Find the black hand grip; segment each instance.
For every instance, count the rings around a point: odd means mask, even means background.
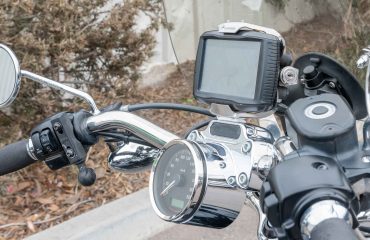
[[[356,236],[354,231],[349,224],[347,224],[344,220],[336,218],[330,218],[318,224],[320,225],[315,226],[312,232],[311,236],[311,240],[355,240],[359,239]]]
[[[8,145],[1,149],[0,150],[0,176],[19,170],[31,164],[36,162],[35,160],[31,158],[28,154],[27,149],[28,140],[21,140],[21,141]]]

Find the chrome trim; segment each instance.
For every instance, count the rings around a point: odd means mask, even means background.
[[[366,100],[366,104],[368,115],[370,114],[370,64],[368,63],[366,75],[365,84],[365,91],[366,97],[365,95]],[[369,53],[370,55],[370,52]]]
[[[158,216],[167,221],[192,225],[215,228],[222,228],[226,227],[236,219],[240,212],[245,200],[245,191],[237,187],[235,177],[233,177],[234,181],[232,182],[222,174],[223,170],[215,159],[220,157],[208,146],[204,144],[192,142],[187,140],[175,140],[163,147],[163,153],[171,146],[178,144],[185,144],[192,154],[195,163],[196,171],[195,181],[193,193],[191,199],[182,212],[173,216],[168,216],[162,213],[157,206],[154,197],[154,179],[156,175],[156,169],[162,158],[159,158],[153,165],[150,180],[150,196],[153,207]]]
[[[153,164],[150,177],[149,188],[150,200],[154,210],[158,216],[164,220],[174,222],[178,222],[180,223],[188,220],[192,217],[199,206],[199,202],[202,200],[203,194],[202,190],[204,185],[207,181],[206,173],[204,169],[204,156],[193,143],[185,140],[174,140],[165,145],[162,149],[162,153],[172,146],[179,144],[185,145],[191,153],[194,161],[195,167],[195,178],[192,195],[190,199],[187,204],[181,212],[173,216],[166,215],[161,212],[157,206],[154,196],[154,179],[157,166],[160,161],[161,157],[158,158]]]
[[[357,219],[360,223],[365,222],[369,222],[370,220],[370,209],[369,209],[365,211],[363,211],[357,214]]]
[[[264,233],[265,224],[267,224],[267,218],[265,214],[263,212],[261,208],[259,199],[256,195],[255,197],[255,193],[249,191],[247,192],[246,193],[247,199],[248,201],[247,202],[251,204],[257,212],[259,219],[257,231],[257,236],[258,240],[277,240],[276,238],[272,239],[265,236]]]
[[[265,112],[255,113],[235,112],[227,105],[212,103],[210,107],[210,112],[215,115],[220,119],[226,117],[224,118],[229,118],[230,121],[233,121],[233,119],[241,121],[245,118],[265,118],[273,114],[274,110],[269,111]]]
[[[295,85],[299,83],[299,69],[295,68],[291,66],[287,66],[283,68],[280,73],[280,80],[281,82],[284,86]]]
[[[369,65],[370,57],[370,45],[366,47],[367,48],[362,49],[363,53],[359,58],[356,63],[357,67],[357,68],[361,69],[364,68]]]
[[[12,50],[10,48],[3,44],[0,44],[0,48],[4,49],[9,55],[11,58],[14,64],[15,74],[15,81],[13,90],[9,98],[3,103],[1,104],[0,102],[0,108],[3,108],[9,106],[15,99],[19,91],[21,82],[21,72],[19,62],[16,56]]]
[[[281,156],[285,156],[292,152],[296,151],[297,149],[289,136],[282,136],[275,141],[274,145],[275,147],[281,155]]]
[[[273,114],[270,115],[264,118],[259,119],[258,121],[258,125],[266,129],[271,133],[275,140],[276,140],[280,137],[285,135],[284,131],[283,131],[279,125],[275,115]]]
[[[105,130],[114,129],[124,129],[130,132],[146,141],[156,147],[160,148],[171,141],[179,138],[179,137],[166,130],[161,128],[154,124],[134,114],[129,112],[117,111],[111,111],[109,112],[105,112],[98,115],[92,116],[88,118],[86,123],[87,127],[90,132],[97,132]]]
[[[130,143],[118,145],[116,150],[110,153],[108,157],[108,164],[111,169],[116,171],[128,173],[134,173],[143,171],[150,168],[155,158],[157,158],[160,150],[159,149],[143,145],[131,142]]]
[[[284,39],[279,32],[278,32],[274,29],[265,27],[243,22],[225,22],[227,23],[223,23],[218,26],[218,31],[224,33],[236,33],[241,30],[246,29],[258,31],[263,32],[267,34],[272,35],[276,37],[283,43],[284,49],[285,50],[286,45]]]
[[[38,160],[34,153],[34,148],[33,143],[31,138],[28,139],[28,144],[26,146],[27,152],[28,154],[33,160],[38,161]]]
[[[338,202],[333,200],[323,200],[312,205],[304,212],[301,218],[300,223],[301,233],[304,240],[308,240],[311,238],[311,234],[314,228],[319,224],[325,220],[333,218],[343,219],[352,227],[353,221],[351,214],[348,209]]]
[[[67,92],[73,95],[81,98],[87,102],[91,108],[94,115],[96,115],[100,113],[99,109],[98,109],[94,100],[90,95],[84,92],[71,87],[65,85],[54,81],[52,80],[33,73],[25,70],[21,70],[21,76],[42,84],[44,84],[49,87],[59,90]]]
[[[235,183],[238,188],[249,190],[259,190],[270,169],[278,163],[281,159],[280,155],[273,145],[274,139],[272,135],[265,129],[260,127],[226,119],[220,119],[211,121],[206,129],[202,131],[195,130],[189,135],[189,139],[196,142],[202,146],[202,150],[207,154],[217,157],[210,163],[214,165],[213,172],[217,172],[218,176],[226,180],[232,177],[235,178]],[[221,123],[229,125],[233,125],[240,128],[240,135],[238,139],[229,138],[215,135],[211,133],[211,128],[214,123]],[[223,156],[215,147],[224,152]],[[245,180],[244,174],[247,176]]]
[[[370,59],[370,44],[369,46],[363,49],[363,53],[357,61],[357,67],[361,69],[366,67],[367,65],[367,70],[365,82],[365,90],[366,104],[368,115],[370,114],[370,82],[369,84],[370,78],[370,63],[369,65]]]

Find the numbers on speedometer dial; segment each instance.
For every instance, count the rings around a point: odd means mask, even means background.
[[[196,178],[196,172],[194,160],[190,151],[186,146],[180,145],[173,145],[162,155],[156,169],[156,176],[154,179],[154,197],[159,210],[164,214],[168,216],[173,216],[182,212],[191,200],[194,190]]]

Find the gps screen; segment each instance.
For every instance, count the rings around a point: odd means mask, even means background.
[[[214,94],[218,94],[243,98],[254,99],[259,61],[261,43],[257,41],[222,40],[218,39],[207,39],[205,45],[203,64],[203,69],[201,74],[200,91]]]

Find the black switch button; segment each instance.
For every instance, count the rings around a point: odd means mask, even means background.
[[[40,159],[42,159],[43,153],[43,147],[40,141],[40,137],[39,132],[38,134],[37,132],[33,134],[31,138],[32,140],[33,145],[35,150],[34,149],[36,156]]]
[[[42,131],[40,135],[40,141],[42,146],[45,153],[50,153],[56,150],[57,148],[54,138],[50,130],[48,129],[46,129]]]
[[[313,65],[310,65],[306,66],[303,70],[303,72],[305,79],[309,80],[315,78],[317,76],[318,72],[314,66]]]

